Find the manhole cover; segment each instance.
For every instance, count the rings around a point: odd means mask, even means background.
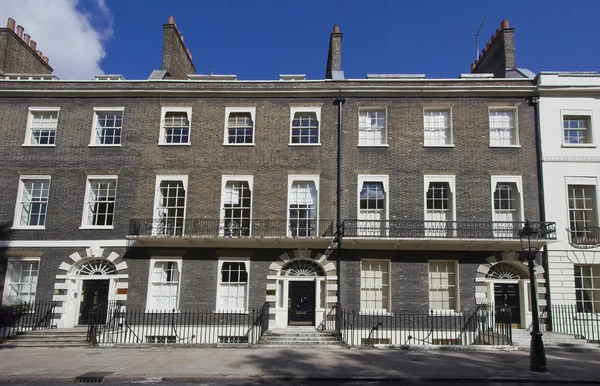
[[[112,372],[90,372],[83,374],[75,378],[75,381],[79,383],[98,383],[103,382],[104,378],[105,377],[110,374],[112,374]]]

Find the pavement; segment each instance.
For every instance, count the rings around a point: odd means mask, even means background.
[[[406,350],[397,349],[297,348],[211,348],[154,346],[141,348],[32,348],[0,349],[0,383],[20,381],[34,382],[56,380],[72,382],[79,376],[92,372],[105,376],[104,383],[130,381],[185,381],[213,379],[230,380],[259,380],[304,379],[313,381],[324,380],[346,380],[445,381],[529,382],[562,384],[575,383],[600,384],[600,354],[594,352],[580,353],[557,352],[547,353],[548,373],[534,373],[529,371],[529,353],[524,351]]]

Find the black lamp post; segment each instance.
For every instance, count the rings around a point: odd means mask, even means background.
[[[533,226],[527,219],[523,228],[519,233],[523,254],[527,258],[528,262],[530,281],[530,287],[533,329],[531,333],[530,354],[530,370],[534,372],[547,372],[547,364],[544,346],[540,329],[539,323],[537,295],[537,286],[534,268],[534,262],[540,247],[540,238],[541,234],[539,229]]]

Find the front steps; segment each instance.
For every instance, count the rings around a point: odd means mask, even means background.
[[[59,329],[47,329],[22,332],[10,337],[4,341],[0,343],[0,349],[9,348],[24,348],[47,347],[57,348],[72,347],[86,347],[90,345],[86,340],[87,336],[87,327],[75,327],[77,328]]]
[[[554,351],[573,352],[600,352],[600,345],[596,343],[589,343],[584,339],[575,339],[573,335],[563,334],[548,331],[543,333],[542,339],[544,344],[545,351],[550,352]],[[530,332],[523,329],[513,329],[512,332],[513,346],[517,347],[520,350],[529,351],[531,338]]]
[[[337,340],[334,333],[330,331],[318,331],[313,327],[289,327],[282,329],[272,329],[265,332],[259,341],[257,347],[274,348],[283,348],[287,347],[302,348],[339,348],[343,347],[341,342]]]

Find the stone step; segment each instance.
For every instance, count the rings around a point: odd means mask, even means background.
[[[32,334],[28,333],[22,334],[21,333],[12,336],[8,339],[47,339],[54,338],[58,339],[65,338],[86,339],[88,334],[70,333],[65,333],[43,334]]]
[[[276,338],[270,337],[263,337],[262,342],[271,342],[275,343],[286,342],[296,342],[301,343],[305,342],[324,343],[333,342],[337,342],[338,340],[332,337],[326,338],[317,338],[319,339],[311,338],[298,338],[280,337]]]
[[[9,342],[5,342],[0,344],[0,349],[17,348],[38,348],[42,347],[49,348],[75,347],[87,347],[90,345],[86,342],[79,341],[75,342],[52,342],[48,343],[32,342],[27,342],[11,341]]]

